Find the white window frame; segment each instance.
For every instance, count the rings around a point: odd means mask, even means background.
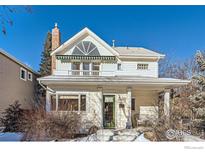
[[[137,63],[136,69],[139,70],[149,70],[149,64],[147,63]],[[138,65],[147,65],[147,68],[138,68]]]
[[[32,79],[33,77],[31,72],[28,72],[28,80],[31,81],[32,81]],[[29,77],[30,74],[30,79]]]
[[[26,81],[27,79],[27,70],[21,67],[20,70],[20,79]],[[26,72],[25,73],[25,78],[22,78],[21,75],[22,71]]]
[[[57,91],[56,94],[56,111],[61,112],[73,112],[82,113],[86,113],[87,111],[87,102],[89,101],[88,98],[88,92],[67,92]],[[60,95],[77,95],[78,97],[78,111],[64,111],[58,110],[58,104],[59,104],[58,100]],[[86,97],[86,110],[84,111],[79,110],[81,109],[81,98],[80,100],[81,95],[85,95]]]

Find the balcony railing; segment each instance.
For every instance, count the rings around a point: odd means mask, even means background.
[[[115,74],[115,72],[111,71],[101,71],[91,70],[93,71],[87,70],[55,70],[54,74],[57,75],[73,76],[114,76]]]
[[[84,70],[69,70],[68,73],[68,75],[79,76],[100,76],[101,72],[100,71],[96,71],[92,70],[94,71]]]

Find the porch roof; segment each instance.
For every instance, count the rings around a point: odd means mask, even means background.
[[[87,77],[79,76],[62,76],[50,75],[52,76],[48,76],[36,79],[40,82],[46,85],[58,84],[82,85],[107,85],[111,86],[113,85],[117,86],[118,85],[124,85],[132,87],[133,86],[151,86],[165,88],[173,88],[181,86],[186,85],[190,82],[189,80],[185,80],[170,78],[159,78],[151,77],[127,76],[91,76]]]

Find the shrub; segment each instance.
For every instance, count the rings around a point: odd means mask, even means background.
[[[46,136],[46,113],[43,107],[38,107],[40,108],[36,108],[32,110],[31,110],[25,114],[24,115],[24,120],[22,126],[23,131],[24,129],[25,135],[25,140],[45,140]]]
[[[80,115],[74,112],[70,113],[68,113],[62,114],[60,113],[52,114],[47,117],[46,128],[47,136],[50,136],[48,137],[58,139],[67,138],[73,138],[80,133],[81,121],[81,119]]]
[[[89,135],[94,134],[100,129],[96,126],[94,125],[90,127],[88,133]]]
[[[37,109],[30,111],[27,115],[26,113],[24,122],[23,126],[23,130],[25,131],[25,136],[24,140],[41,141],[50,140],[67,139],[74,138],[79,132],[81,126],[81,122],[80,115],[74,112],[70,113],[67,112],[63,114],[59,113],[61,112],[56,112],[46,113],[46,111],[42,108],[37,108]]]

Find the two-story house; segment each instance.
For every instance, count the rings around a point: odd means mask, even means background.
[[[139,119],[158,117],[157,109],[158,111],[158,99],[159,93],[164,92],[164,112],[168,118],[169,114],[170,88],[186,85],[189,81],[170,78],[158,78],[158,63],[165,55],[140,47],[121,47],[111,46],[90,30],[85,28],[64,43],[60,45],[60,32],[56,24],[54,29],[52,31],[52,45],[53,51],[51,52],[52,60],[52,75],[40,78],[38,78],[39,83],[47,89],[46,96],[46,106],[47,112],[77,112],[81,114],[83,119],[91,121],[96,125],[102,128],[124,128],[130,125],[132,115],[139,114]]]
[[[31,107],[35,102],[35,89],[36,83],[37,85],[36,79],[39,75],[39,74],[29,67],[21,62],[13,56],[8,53],[2,49],[0,49],[0,117],[2,112],[4,112],[6,108],[8,108],[10,104],[12,104],[16,101],[18,101],[23,109],[31,109]]]

